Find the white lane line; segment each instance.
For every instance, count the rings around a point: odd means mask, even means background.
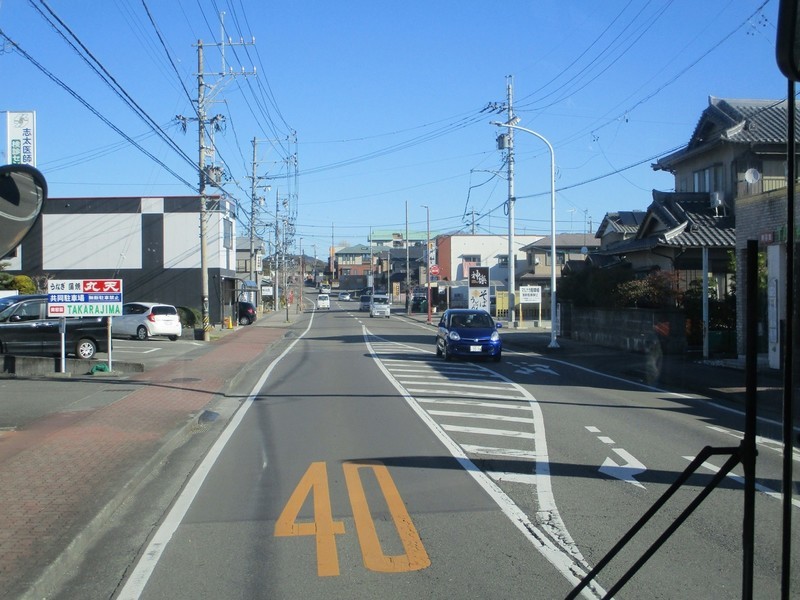
[[[378,368],[406,401],[409,406],[430,429],[466,471],[484,490],[540,554],[573,586],[577,585],[591,568],[567,530],[556,505],[550,477],[550,467],[542,411],[535,398],[525,389],[508,380],[513,385],[519,388],[520,394],[528,401],[536,423],[534,427],[534,447],[538,455],[535,464],[535,482],[534,487],[538,508],[535,525],[530,519],[498,485],[471,461],[464,451],[426,411],[406,388],[396,379],[382,362],[370,343],[371,333],[363,326],[364,341]],[[589,598],[603,598],[607,592],[593,579],[582,592],[582,596]]]
[[[315,313],[311,313],[306,330],[290,343],[287,347],[264,371],[247,398],[231,419],[208,453],[192,475],[165,518],[158,528],[122,589],[116,600],[138,600],[143,592],[163,553],[175,532],[183,520],[210,471],[240,424],[272,372],[280,362],[308,332],[312,325]]]
[[[760,436],[756,436],[755,440],[757,444],[776,452],[782,457],[783,455],[783,443],[777,440],[774,440]],[[712,430],[732,437],[740,441],[744,439],[744,434],[736,430],[732,430],[717,426],[707,425],[706,427]],[[793,449],[792,454],[792,460],[796,462],[800,462],[800,451],[796,449]]]
[[[783,499],[783,494],[756,482],[755,488],[759,491],[770,497],[774,498],[780,501]],[[702,466],[710,471],[714,473],[719,473],[720,469],[711,463],[703,462]],[[726,476],[743,485],[744,485],[744,478],[731,472],[729,472]],[[800,499],[792,499],[791,502],[795,507],[800,508]],[[690,462],[695,459],[695,457],[687,456],[682,457]]]
[[[611,445],[615,444],[614,440],[611,438],[607,436],[598,436],[598,439],[605,444]]]
[[[548,361],[555,364],[563,365],[602,377],[610,380],[622,382],[646,390],[655,392],[669,396],[690,401],[702,402],[702,406],[709,406],[722,411],[743,416],[745,415],[744,411],[717,403],[716,398],[708,398],[711,402],[699,399],[697,394],[694,395],[675,392],[647,384],[602,372],[579,365],[565,361],[541,356],[540,359]],[[773,419],[758,416],[757,420],[761,422],[768,423],[773,425],[782,426],[782,423]],[[800,426],[794,426],[792,431],[800,432]]]

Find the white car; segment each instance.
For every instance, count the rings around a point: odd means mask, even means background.
[[[330,296],[327,294],[319,294],[317,298],[317,309],[330,309]]]
[[[148,302],[133,302],[122,305],[122,315],[112,317],[112,334],[119,336],[130,336],[141,340],[145,340],[153,336],[165,336],[174,341],[180,337],[182,332],[182,326],[179,315],[175,306],[164,304]]]
[[[370,302],[370,317],[379,317],[384,316],[388,319],[390,317],[391,307],[390,298],[385,295],[374,295]]]

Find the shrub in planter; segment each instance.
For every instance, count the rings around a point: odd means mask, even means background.
[[[199,310],[194,308],[179,306],[177,309],[183,328],[193,328],[202,321],[202,316]]]

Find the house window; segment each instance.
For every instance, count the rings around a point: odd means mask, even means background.
[[[223,244],[224,248],[229,249],[233,249],[233,224],[231,220],[225,219],[223,221]]]
[[[473,266],[481,266],[481,255],[463,255],[462,259],[464,263],[469,263]]]
[[[694,192],[706,192],[723,191],[722,178],[722,173],[723,169],[721,164],[717,164],[710,167],[693,172],[693,184]]]
[[[509,262],[508,259],[508,255],[498,255],[497,258],[497,265],[501,267],[508,267]]]

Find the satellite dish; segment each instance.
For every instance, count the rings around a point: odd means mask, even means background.
[[[746,171],[744,176],[745,180],[748,184],[752,184],[756,183],[760,180],[761,176],[760,172],[756,168],[751,168]]]
[[[586,255],[588,254],[588,247],[584,246],[580,249],[581,254]]]
[[[0,258],[18,246],[35,222],[41,211],[43,204],[47,197],[47,184],[42,174],[36,169],[27,165],[15,165],[0,166]]]

